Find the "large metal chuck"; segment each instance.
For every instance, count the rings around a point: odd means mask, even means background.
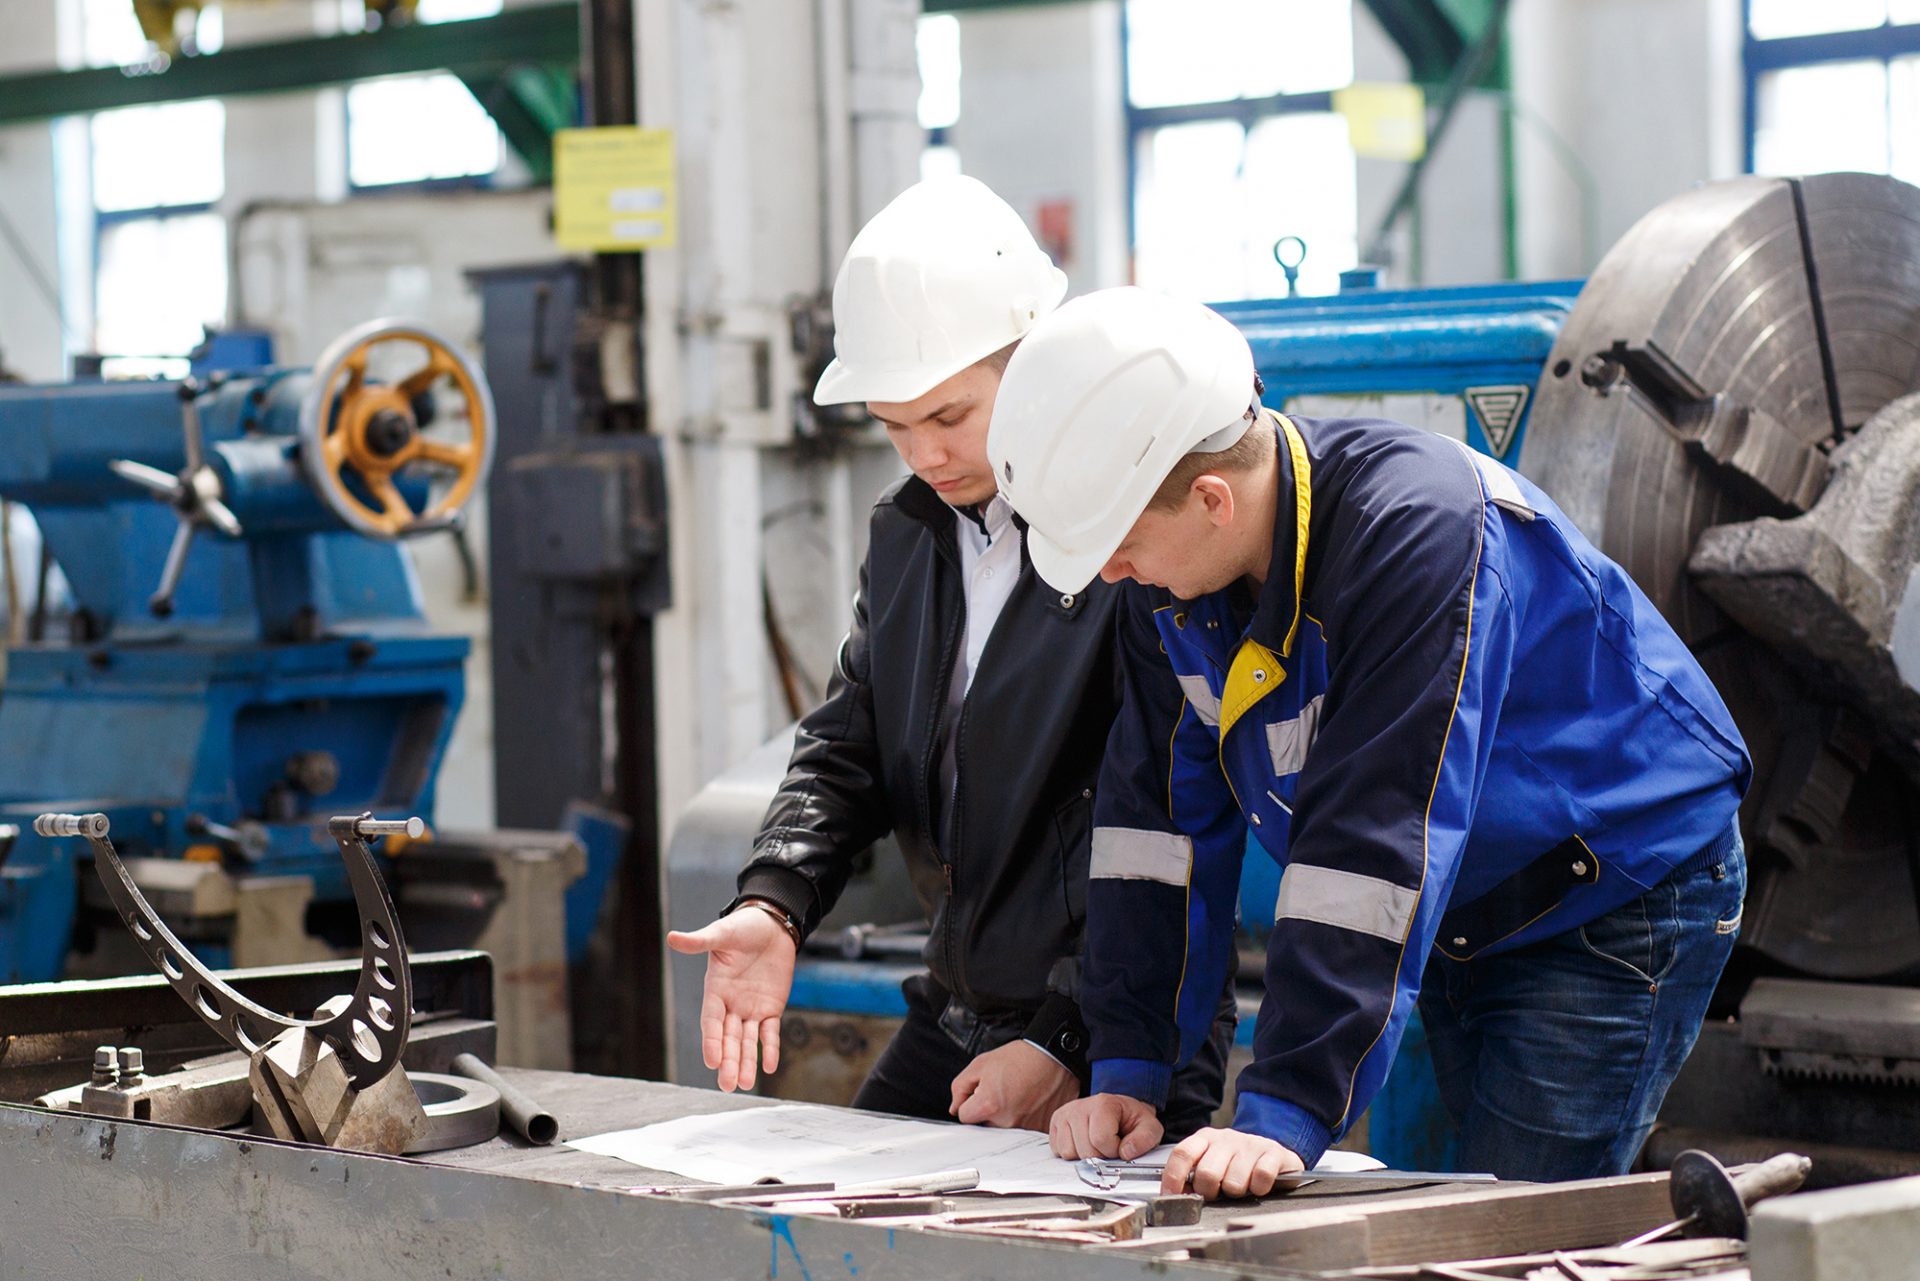
[[[1741,940],[1778,962],[1827,978],[1920,974],[1920,590],[1906,591],[1920,553],[1920,400],[1900,400],[1920,390],[1920,189],[1885,177],[1831,173],[1800,179],[1744,178],[1697,188],[1650,213],[1612,249],[1588,283],[1555,345],[1540,387],[1522,466],[1601,549],[1624,566],[1687,641],[1722,691],[1753,752],[1757,774],[1743,814],[1753,877]]]

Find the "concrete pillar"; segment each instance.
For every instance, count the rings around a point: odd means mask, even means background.
[[[657,718],[662,818],[668,826],[699,786],[749,754],[789,715],[770,656],[763,609],[763,577],[803,678],[803,698],[820,690],[847,621],[850,589],[872,499],[897,468],[879,437],[825,462],[791,451],[793,404],[812,390],[791,354],[788,304],[824,293],[856,227],[916,176],[920,134],[914,122],[913,22],[918,6],[903,0],[757,0],[752,6],[699,0],[641,0],[638,11],[642,121],[676,131],[680,208],[678,244],[647,255],[647,356],[651,419],[667,451],[675,605],[656,623]]]
[[[61,257],[58,243],[53,131],[47,122],[37,122],[0,129],[0,217],[7,224],[0,228],[0,365],[32,381],[54,380],[64,375],[62,310],[69,310],[60,299]],[[0,43],[0,71],[42,70],[56,65],[59,43],[55,0],[26,0],[7,7],[7,39]],[[65,319],[77,345],[84,343],[83,315]]]
[[[1742,166],[1740,0],[1515,0],[1510,27],[1516,119],[1520,275],[1527,278],[1585,275],[1620,236],[1652,208],[1696,183],[1737,174]]]
[[[950,135],[960,154],[963,171],[990,185],[1024,217],[1067,274],[1075,293],[1129,282],[1129,248],[1126,242],[1127,176],[1119,10],[1116,0],[971,12],[961,18],[961,115]]]

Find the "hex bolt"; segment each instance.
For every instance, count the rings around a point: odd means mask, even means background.
[[[95,1049],[92,1079],[92,1084],[96,1086],[111,1086],[117,1082],[118,1072],[118,1058],[117,1047],[110,1045],[101,1045]]]
[[[124,1046],[118,1048],[118,1069],[123,1084],[130,1083],[144,1074],[144,1059],[143,1052],[138,1046]]]
[[[411,839],[419,839],[426,831],[423,819],[416,816],[401,820],[360,819],[355,824],[355,832],[362,837],[404,835]]]

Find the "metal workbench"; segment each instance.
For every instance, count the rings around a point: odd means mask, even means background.
[[[629,1189],[691,1181],[564,1147],[532,1148],[507,1138],[423,1158],[380,1157],[212,1132],[0,1104],[0,1278],[138,1278],[142,1281],[277,1281],[298,1278],[792,1277],[810,1281],[826,1278],[1079,1277],[1276,1275],[1261,1264],[1325,1265],[1353,1245],[1354,1209],[1498,1197],[1498,1192],[1472,1189],[1300,1193],[1263,1203],[1209,1207],[1200,1229],[1152,1229],[1143,1241],[1102,1248],[970,1236],[635,1195]],[[558,1116],[563,1138],[602,1133],[698,1113],[772,1105],[773,1101],[651,1082],[510,1069],[505,1074]],[[1580,1215],[1595,1240],[1616,1239],[1659,1219],[1665,1200],[1664,1175],[1617,1180]],[[1284,1221],[1321,1225],[1284,1249],[1220,1248],[1222,1242],[1274,1241],[1258,1229]],[[1232,1262],[1170,1257],[1163,1245],[1205,1231]],[[1547,1222],[1547,1213],[1447,1215],[1447,1222]]]

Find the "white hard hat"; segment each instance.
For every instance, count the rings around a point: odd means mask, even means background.
[[[1028,524],[1028,546],[1035,570],[1056,591],[1076,595],[1102,570],[1176,464],[1189,453],[1224,450],[1239,440],[1254,419],[1255,369],[1247,341],[1223,316],[1203,306],[1128,287],[1095,292],[1065,304],[1035,327],[1015,353],[1000,383],[990,424],[986,449],[1001,493]]]
[[[853,241],[838,272],[833,293],[836,357],[823,372],[813,396],[821,405],[860,401],[903,402],[918,398],[948,378],[1021,338],[1038,319],[1052,311],[1066,292],[1067,278],[1038,246],[1018,214],[979,180],[957,175],[926,180],[907,189],[870,220]]]

